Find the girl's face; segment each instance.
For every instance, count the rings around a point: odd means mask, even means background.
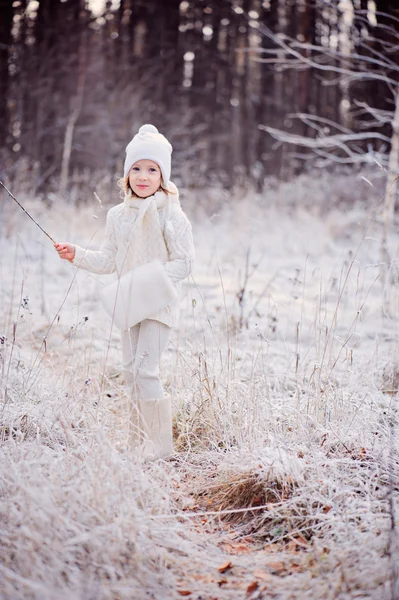
[[[161,173],[159,165],[153,161],[145,159],[143,159],[134,163],[129,172],[129,184],[134,193],[141,198],[146,198],[154,194],[160,188],[161,180]]]

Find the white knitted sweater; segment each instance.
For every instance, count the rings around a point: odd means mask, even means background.
[[[88,250],[76,245],[73,264],[78,267],[99,274],[107,274],[115,272],[120,277],[134,267],[157,258],[163,262],[167,273],[172,281],[176,285],[190,274],[194,258],[194,249],[191,225],[180,205],[177,194],[167,196],[162,192],[157,192],[153,198],[154,200],[149,211],[150,219],[146,229],[137,227],[140,216],[140,204],[146,201],[126,197],[124,201],[110,209],[107,216],[105,239],[98,251]],[[177,303],[167,306],[151,318],[170,326],[175,325],[177,313]]]

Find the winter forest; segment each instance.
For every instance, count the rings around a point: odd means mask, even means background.
[[[264,186],[265,175],[286,178],[304,171],[316,152],[318,164],[362,164],[376,156],[381,160],[388,153],[398,80],[398,13],[393,0],[297,0],[226,0],[189,2],[146,0],[95,1],[71,0],[17,1],[0,3],[1,48],[0,73],[0,128],[3,168],[12,179],[20,159],[26,162],[30,185],[39,193],[60,187],[65,194],[69,182],[84,177],[83,173],[118,173],[122,149],[141,122],[153,122],[169,136],[175,148],[174,176],[186,186],[200,187],[211,183],[230,188],[237,182],[250,181],[260,191]],[[319,146],[312,145],[309,140],[319,140]]]
[[[399,14],[398,0],[0,0],[0,505],[0,600],[231,600],[399,600],[399,584]],[[181,207],[191,224],[195,250],[192,269],[178,285],[178,317],[162,354],[158,375],[169,402],[174,452],[151,461],[139,454],[149,435],[143,414],[133,416],[141,401],[128,379],[122,353],[123,333],[102,307],[101,293],[118,279],[107,269],[92,272],[58,257],[53,242],[77,244],[83,254],[104,247],[111,209],[132,206],[117,186],[124,169],[125,147],[143,124],[153,124],[173,145],[171,179],[178,188]],[[161,235],[179,235],[165,225]]]

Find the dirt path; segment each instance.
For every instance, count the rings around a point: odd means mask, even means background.
[[[235,517],[232,523],[219,516],[224,507],[217,507],[204,493],[212,478],[211,470],[207,467],[205,476],[198,473],[198,457],[191,462],[182,460],[167,462],[165,468],[174,479],[176,507],[187,527],[199,552],[197,558],[182,559],[174,568],[177,578],[176,598],[185,597],[195,600],[224,600],[237,599],[260,600],[271,598],[292,599],[315,598],[339,598],[333,591],[335,583],[328,584],[329,548],[323,547],[317,550],[300,535],[290,541],[281,543],[271,543],[258,538],[249,532],[254,511],[241,511],[224,516]],[[321,577],[319,582],[314,580]]]

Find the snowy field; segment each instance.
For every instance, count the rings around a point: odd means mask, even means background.
[[[128,450],[128,399],[121,375],[119,337],[100,305],[97,292],[112,279],[76,271],[68,262],[60,261],[50,242],[4,193],[0,199],[0,368],[2,404],[0,426],[0,597],[4,600],[165,600],[187,596],[193,600],[256,599],[356,599],[394,600],[399,598],[399,498],[399,310],[397,256],[399,237],[396,226],[389,236],[389,250],[394,265],[385,278],[380,262],[381,216],[378,209],[379,193],[358,177],[325,181],[306,180],[271,189],[262,196],[244,195],[182,193],[182,204],[193,223],[197,257],[193,276],[182,287],[181,318],[162,360],[162,380],[173,399],[176,460],[140,465]],[[94,248],[100,246],[106,211],[95,201],[79,207],[56,200],[50,207],[25,195],[18,197],[57,241],[70,241]]]

